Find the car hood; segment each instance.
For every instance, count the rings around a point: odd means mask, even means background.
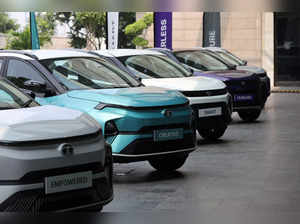
[[[238,70],[247,71],[257,74],[263,74],[267,72],[262,68],[254,66],[238,66],[237,68]]]
[[[194,75],[199,76],[203,76],[217,79],[223,81],[227,81],[233,79],[241,79],[250,78],[254,76],[254,72],[235,70],[229,70],[227,71],[219,71],[201,72],[194,72]]]
[[[1,120],[0,121],[0,142],[11,142],[34,141],[46,140],[64,138],[79,136],[94,133],[100,130],[99,124],[92,118],[88,115],[78,111],[68,109],[55,106],[48,105],[46,106],[41,106],[29,108],[6,110],[0,111]]]
[[[194,77],[174,78],[170,78],[148,79],[143,79],[142,82],[144,85],[149,86],[165,87],[165,88],[177,90],[182,91],[194,91],[209,90],[222,89],[226,87],[223,82],[220,81],[215,79],[204,77],[200,77],[192,76]]]
[[[76,90],[68,92],[67,94],[69,97],[92,101],[101,103],[108,104],[118,105],[126,107],[150,107],[163,106],[183,104],[187,103],[188,99],[184,97],[180,92],[174,91],[162,88],[152,87],[136,87],[134,88],[122,88],[114,89],[92,90]]]

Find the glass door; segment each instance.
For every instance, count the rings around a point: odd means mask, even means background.
[[[300,86],[300,15],[297,13],[275,13],[275,86]]]

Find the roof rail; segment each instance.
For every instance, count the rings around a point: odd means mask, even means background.
[[[30,57],[30,58],[38,60],[38,57],[35,55],[28,52],[27,52],[20,50],[0,50],[0,53],[11,53],[20,54]]]

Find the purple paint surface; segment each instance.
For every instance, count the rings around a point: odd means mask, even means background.
[[[172,49],[172,12],[155,12],[154,15],[154,47],[161,48],[165,48]]]

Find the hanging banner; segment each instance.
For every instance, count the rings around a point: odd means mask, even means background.
[[[38,31],[36,19],[35,14],[34,12],[30,12],[30,28],[31,48],[34,49],[40,49],[40,45]]]
[[[155,12],[154,15],[154,47],[159,48],[165,48],[172,49],[172,12]]]
[[[205,12],[203,18],[203,47],[221,47],[221,27],[220,23],[221,23],[220,13],[218,12]]]
[[[118,47],[118,41],[119,23],[119,12],[107,12],[107,49],[117,49]]]

